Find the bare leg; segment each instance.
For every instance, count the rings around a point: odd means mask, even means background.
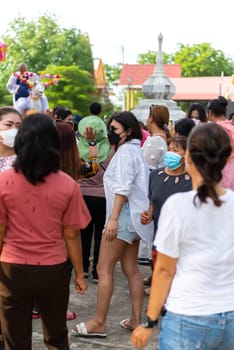
[[[135,240],[132,245],[128,245],[121,258],[121,263],[122,269],[127,278],[129,286],[132,309],[131,316],[128,324],[134,328],[139,325],[141,316],[143,302],[144,294],[144,287],[142,277],[138,268],[137,261],[139,241]]]
[[[128,248],[129,244],[123,241],[118,239],[108,242],[102,238],[97,269],[99,280],[98,284],[97,301],[96,312],[92,320],[91,320],[86,323],[86,327],[88,332],[106,332],[106,320],[113,291],[113,275],[115,266],[117,262],[124,253],[127,248]]]

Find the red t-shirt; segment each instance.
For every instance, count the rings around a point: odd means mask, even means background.
[[[3,240],[3,247],[0,259],[2,261],[12,263],[36,265],[52,265],[61,263],[65,261],[66,257],[63,240],[63,228],[68,227],[76,229],[81,229],[86,227],[90,220],[90,214],[84,201],[78,184],[69,176],[63,172],[52,173],[45,178],[45,182],[33,185],[26,180],[22,173],[18,173],[12,168],[0,174],[0,224],[7,226],[6,233]]]

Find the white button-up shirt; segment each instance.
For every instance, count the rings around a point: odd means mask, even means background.
[[[141,213],[149,208],[148,190],[149,180],[149,172],[148,167],[143,157],[140,145],[140,140],[136,139],[133,139],[121,145],[120,145],[110,162],[104,174],[104,187],[106,199],[107,212],[106,213],[106,224],[110,216],[114,205],[115,194],[126,196],[128,199],[132,223],[135,230],[141,238],[152,243],[154,232],[153,222],[147,225],[141,225]]]

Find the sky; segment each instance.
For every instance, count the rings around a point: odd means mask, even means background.
[[[31,20],[46,14],[55,14],[59,24],[63,28],[75,27],[83,33],[88,33],[95,61],[101,58],[104,64],[114,65],[118,63],[125,63],[132,64],[136,63],[139,54],[158,50],[158,36],[160,32],[163,36],[162,50],[167,53],[175,53],[177,43],[188,45],[200,44],[204,42],[210,43],[213,48],[222,50],[226,56],[231,56],[234,60],[233,22],[233,0],[227,0],[218,3],[206,0],[160,0],[146,0],[142,1],[130,0],[59,0],[42,0],[35,2],[31,0],[21,0],[17,2],[5,1],[1,8],[0,37],[6,32],[8,24],[19,16]]]

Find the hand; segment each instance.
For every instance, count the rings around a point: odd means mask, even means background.
[[[117,220],[112,219],[110,218],[107,223],[103,231],[104,237],[106,241],[112,241],[113,239],[117,237],[118,228],[118,224]]]
[[[141,215],[141,223],[144,225],[149,224],[152,220],[152,216],[150,215],[149,214],[147,211],[143,211]]]
[[[143,348],[147,346],[149,340],[152,335],[153,331],[153,328],[146,328],[140,325],[138,327],[134,329],[131,335],[131,341],[132,345],[139,348]]]
[[[84,132],[84,136],[88,142],[92,141],[96,141],[96,134],[95,130],[91,127],[86,127],[85,131]]]
[[[82,293],[83,295],[88,288],[88,285],[86,281],[83,276],[81,277],[75,276],[74,281],[75,288],[77,293],[82,295]]]

